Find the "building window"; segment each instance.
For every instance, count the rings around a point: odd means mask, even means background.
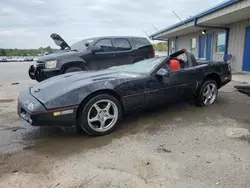
[[[225,50],[226,35],[225,33],[221,33],[217,34],[216,51],[217,52],[224,52]]]
[[[191,49],[195,49],[196,47],[196,38],[192,38],[191,41]]]

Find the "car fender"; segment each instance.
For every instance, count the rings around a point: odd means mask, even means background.
[[[52,100],[48,101],[44,104],[47,109],[52,109],[64,107],[80,105],[85,98],[96,92],[100,91],[111,90],[115,91],[115,85],[110,82],[109,80],[105,80],[105,81],[93,83],[86,86],[87,85],[83,86],[82,87],[80,82],[78,82],[70,86],[68,86],[67,91],[66,93],[57,97]],[[115,92],[120,96],[117,91]]]
[[[60,69],[60,72],[63,73],[65,72],[65,70],[71,67],[79,67],[84,71],[88,70],[88,68],[85,61],[72,61],[68,62],[62,65]]]
[[[73,55],[69,56],[62,56],[62,58],[58,59],[57,68],[61,70],[62,70],[69,66],[76,65],[85,66],[83,67],[87,68],[86,63],[86,61],[79,56],[81,55]]]

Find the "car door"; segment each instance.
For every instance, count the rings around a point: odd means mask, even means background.
[[[116,50],[116,54],[115,61],[116,66],[122,65],[129,64],[133,63],[132,52],[132,47],[128,40],[124,38],[114,38],[112,41],[114,46]]]
[[[178,87],[177,86],[173,80],[173,76],[168,73],[168,74],[163,76],[157,75],[151,75],[147,81],[146,80],[145,87],[146,92],[145,98],[146,96],[146,102],[148,107],[160,105],[167,102],[172,102],[177,100],[179,93]]]
[[[106,38],[107,39],[101,39],[95,43],[95,44],[92,49],[93,54],[88,63],[91,70],[95,70],[104,69],[115,65],[115,55],[116,53],[112,43],[110,39]]]
[[[175,71],[171,71],[167,65],[162,67],[164,69],[168,72],[167,74],[162,76],[160,75],[154,74],[156,75],[151,75],[151,77],[146,83],[146,101],[148,106],[153,106],[165,103],[168,103],[178,101],[186,100],[192,97],[197,86],[198,82],[199,74],[203,74],[202,73],[197,73],[197,69],[195,67],[191,67],[183,68],[179,70]]]
[[[179,70],[174,71],[170,71],[170,75],[172,82],[174,85],[178,86],[178,94],[179,100],[184,100],[191,99],[194,95],[195,90],[197,87],[199,82],[202,78],[203,74],[203,71],[199,69],[200,68],[195,65],[194,66],[193,60],[189,54],[188,57],[186,53],[184,53],[177,56],[177,58],[180,62],[181,66],[181,69]]]
[[[180,70],[174,71],[170,71],[169,76],[169,77],[171,81],[171,86],[176,87],[177,92],[176,96],[179,97],[175,100],[179,101],[184,100],[191,99],[198,84],[198,75],[202,73],[197,73],[196,68],[194,67],[187,67],[189,68],[184,68]]]

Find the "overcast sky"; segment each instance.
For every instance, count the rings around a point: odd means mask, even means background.
[[[152,25],[158,29],[162,29],[179,21],[177,17],[171,12],[174,11],[183,19],[184,19],[217,4],[222,0],[132,0],[0,0],[0,48],[36,48],[49,46],[54,47],[56,46],[49,37],[51,33],[55,32],[59,34],[70,44],[84,38],[108,35],[122,35],[145,36],[144,31],[150,34],[156,32]]]

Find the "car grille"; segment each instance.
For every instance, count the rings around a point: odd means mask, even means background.
[[[41,61],[37,61],[36,64],[37,67],[44,68],[45,66],[45,62]]]

